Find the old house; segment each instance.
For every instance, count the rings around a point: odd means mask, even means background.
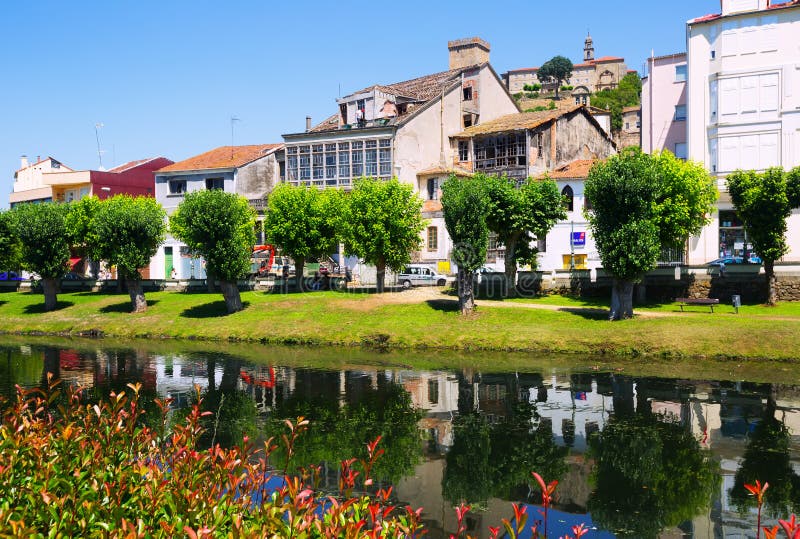
[[[283,144],[263,144],[242,146],[223,146],[159,169],[155,176],[155,196],[170,215],[184,198],[186,193],[206,189],[217,189],[239,194],[247,198],[251,206],[258,212],[259,224],[263,221],[265,197],[281,179],[283,165]],[[175,238],[169,237],[151,262],[151,274],[153,278],[168,278],[175,267],[178,278],[205,278],[205,272],[201,261],[191,256],[186,247]],[[257,225],[257,240],[263,243],[263,233],[261,227]]]
[[[562,267],[562,255],[571,253],[569,236],[561,233],[565,224],[578,219],[582,205],[582,181],[593,160],[606,158],[616,152],[616,147],[611,137],[584,106],[575,106],[570,109],[512,114],[464,130],[451,138],[453,146],[457,148],[455,166],[468,171],[496,175],[504,175],[521,181],[529,177],[537,177],[560,170],[560,179],[571,180],[574,175],[575,182],[563,182],[562,190],[569,215],[568,220],[557,225],[557,230],[544,241],[539,237],[540,267],[547,270]],[[490,249],[490,262],[500,267],[503,257],[503,248]]]
[[[440,183],[453,172],[467,173],[453,169],[457,149],[450,146],[449,137],[471,126],[478,125],[520,110],[489,63],[490,45],[477,37],[448,42],[449,70],[393,84],[376,84],[337,99],[337,113],[312,128],[309,119],[304,132],[283,135],[286,145],[286,181],[294,185],[351,188],[354,179],[365,176],[387,179],[395,177],[402,182],[411,184],[426,202],[424,216],[429,219],[429,226],[423,233],[423,250],[415,256],[422,262],[438,263],[440,271],[449,271],[450,245],[438,201]]]

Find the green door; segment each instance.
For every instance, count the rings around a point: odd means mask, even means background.
[[[165,259],[165,278],[170,280],[173,267],[173,247],[164,247]]]

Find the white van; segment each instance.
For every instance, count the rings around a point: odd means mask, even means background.
[[[419,264],[409,264],[404,268],[402,272],[397,275],[397,281],[403,288],[407,289],[413,286],[445,286],[447,282],[446,276],[439,273],[428,266]]]

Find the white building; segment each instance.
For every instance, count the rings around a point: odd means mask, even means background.
[[[262,144],[242,146],[223,146],[162,168],[155,173],[155,197],[170,216],[184,199],[186,193],[207,189],[217,189],[239,194],[246,197],[258,214],[259,221],[263,220],[265,197],[273,188],[281,176],[283,144]],[[193,256],[185,245],[170,235],[150,262],[150,278],[161,279],[169,278],[174,267],[178,279],[204,279],[206,275],[202,260]],[[263,234],[257,235],[257,241],[263,242]]]
[[[699,264],[724,255],[743,256],[748,248],[742,224],[736,217],[726,187],[725,176],[738,169],[761,171],[769,167],[780,166],[787,170],[800,165],[800,40],[800,0],[780,4],[767,0],[721,0],[722,12],[694,19],[687,23],[688,72],[687,77],[687,142],[689,158],[703,163],[717,181],[721,196],[712,221],[699,236],[689,240],[688,263]],[[795,209],[788,221],[788,241],[790,249],[785,260],[800,260],[800,212]]]

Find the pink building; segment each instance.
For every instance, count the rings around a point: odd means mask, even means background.
[[[643,152],[650,153],[666,149],[683,159],[687,157],[686,87],[687,69],[687,53],[678,53],[669,55],[648,58],[645,75],[642,79],[641,145]]]

